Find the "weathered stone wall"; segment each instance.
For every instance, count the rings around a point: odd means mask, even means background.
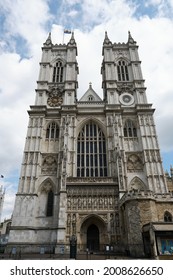
[[[141,225],[142,227],[145,224],[149,223],[150,221],[154,221],[154,222],[158,221],[157,212],[157,208],[154,200],[148,199],[144,199],[146,200],[140,200],[138,201],[138,205],[140,209]]]
[[[128,242],[131,244],[136,244],[141,243],[140,228],[141,228],[140,223],[141,225],[140,216],[140,209],[138,205],[138,201],[130,201],[126,206],[126,216],[127,226]]]
[[[173,202],[167,201],[169,202],[156,202],[157,212],[158,216],[158,220],[159,222],[163,222],[164,220],[164,215],[165,211],[168,211],[171,215],[172,213],[172,218],[173,216]]]

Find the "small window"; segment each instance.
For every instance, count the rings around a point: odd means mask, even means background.
[[[91,95],[89,95],[88,98],[89,101],[94,101],[94,97]]]
[[[63,65],[61,61],[58,61],[53,69],[53,82],[59,83],[63,82],[63,79],[64,69]]]
[[[137,130],[132,120],[128,120],[125,122],[124,129],[124,137],[137,137]]]
[[[58,125],[54,122],[53,122],[49,124],[46,131],[46,139],[55,140],[57,140],[59,137],[59,129]]]
[[[172,222],[172,217],[171,212],[170,214],[167,210],[164,214],[164,222]]]
[[[47,211],[46,216],[48,217],[53,216],[53,209],[54,199],[54,195],[51,189],[48,193],[47,202]]]
[[[118,79],[120,81],[129,81],[128,65],[127,65],[126,61],[122,60],[121,59],[118,63],[117,67]]]

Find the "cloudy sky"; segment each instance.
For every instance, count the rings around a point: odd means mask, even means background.
[[[17,188],[28,121],[27,111],[30,105],[34,104],[39,68],[39,63],[41,56],[41,48],[51,31],[53,44],[63,42],[63,28],[74,30],[76,42],[78,47],[79,79],[78,99],[87,90],[90,81],[95,91],[102,97],[100,68],[102,59],[102,47],[105,31],[108,32],[109,39],[113,42],[127,42],[129,30],[139,46],[139,52],[145,84],[147,88],[148,101],[156,108],[155,119],[159,140],[164,169],[169,171],[170,166],[173,162],[173,0],[61,0],[0,0],[0,173],[5,177],[0,179],[0,183],[6,190],[5,200],[2,219],[10,217],[13,208],[15,195]],[[65,43],[70,39],[69,35],[65,35],[64,39]]]

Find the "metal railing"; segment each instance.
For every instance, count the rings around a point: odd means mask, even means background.
[[[34,244],[21,245],[13,245],[7,246],[1,250],[0,255],[0,259],[70,259],[70,244],[60,244],[58,252],[56,252],[56,244],[46,244],[32,245]],[[88,249],[86,244],[77,244],[77,248],[76,259],[100,259],[115,258],[119,259],[124,258],[145,258],[144,249],[142,244],[129,244],[126,246],[123,244],[100,244],[96,248],[92,248]]]

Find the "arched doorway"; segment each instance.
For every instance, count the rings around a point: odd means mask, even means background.
[[[109,243],[108,242],[107,225],[104,220],[99,216],[94,214],[90,214],[92,215],[89,215],[82,220],[80,229],[80,233],[78,237],[78,244],[81,252],[82,250],[86,251],[87,247],[90,251],[103,251],[105,248],[105,244]]]
[[[94,224],[92,224],[88,227],[87,232],[87,248],[91,251],[99,251],[99,231],[98,227]]]

